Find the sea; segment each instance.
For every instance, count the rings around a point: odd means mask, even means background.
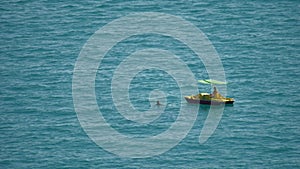
[[[300,9],[300,2],[295,0],[254,1],[238,0],[185,0],[151,0],[99,0],[74,1],[68,0],[11,0],[0,2],[0,133],[0,168],[197,168],[300,168]],[[186,102],[182,97],[198,93],[183,93],[190,87],[196,87],[196,91],[208,93],[212,91],[212,85],[197,83],[198,80],[211,78],[206,64],[189,45],[177,37],[168,36],[153,32],[152,29],[160,32],[160,25],[171,25],[175,29],[163,30],[167,33],[174,31],[177,27],[186,28],[183,23],[188,23],[201,31],[218,56],[226,78],[226,96],[236,99],[233,106],[226,106],[216,116],[220,119],[211,122],[215,127],[204,142],[199,142],[199,136],[209,118],[211,107],[193,105]],[[102,60],[90,58],[91,66],[78,67],[81,58],[89,58],[84,52],[97,32],[103,33],[105,38],[90,46],[101,50],[112,40],[116,40],[112,34],[105,34],[105,29],[127,31],[132,24],[139,34],[128,34],[114,43],[109,50],[104,52]],[[77,92],[75,76],[77,69],[90,72],[94,83],[82,82],[94,95],[93,104],[81,104],[87,100],[85,91]],[[153,60],[136,61],[134,65],[126,66],[129,56],[144,55],[159,60],[163,50],[167,55],[176,54],[175,59],[162,59],[160,63],[168,69],[156,68]],[[162,111],[150,122],[130,115],[131,111],[141,114]],[[156,26],[147,31],[143,35],[143,26],[152,23],[152,14],[161,16]],[[153,148],[149,147],[150,139],[165,136],[171,141],[177,140],[176,144],[160,141],[153,142]],[[185,114],[187,123],[176,123],[180,120],[182,107],[197,111]],[[104,119],[97,124],[89,113],[95,104],[98,115]],[[185,81],[177,80],[177,76],[183,72],[193,73]],[[128,16],[137,16],[115,27],[109,27]],[[178,132],[168,133],[173,126],[179,128]],[[135,70],[128,82],[128,70]],[[201,47],[191,36],[188,40]],[[168,24],[168,16],[176,19]],[[123,139],[116,139],[116,134],[121,135]],[[186,33],[177,31],[179,37]],[[172,64],[177,60],[184,64]],[[126,138],[130,138],[133,142],[126,142]],[[145,22],[144,18],[148,18],[151,22]],[[161,105],[155,105],[156,101],[160,101]],[[135,139],[144,141],[138,141],[135,147]],[[186,128],[183,133],[180,129]],[[86,121],[81,118],[86,117]]]

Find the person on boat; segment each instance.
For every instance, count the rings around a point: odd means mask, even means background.
[[[212,94],[211,93],[211,97],[215,98],[219,98],[220,96],[219,92],[218,92],[216,87],[214,87],[214,90]]]
[[[212,98],[219,99],[224,99],[224,97],[218,92],[216,87],[214,87],[214,90],[212,94],[211,95]]]

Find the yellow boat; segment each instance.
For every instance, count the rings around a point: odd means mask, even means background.
[[[185,98],[188,103],[201,104],[215,105],[226,104],[232,104],[234,103],[234,99],[232,98],[215,98],[211,97],[211,94],[205,93],[200,93],[197,95],[185,96]]]
[[[186,96],[185,97],[185,98],[188,103],[199,104],[216,105],[226,104],[227,105],[233,105],[233,104],[235,100],[232,98],[227,98],[223,97],[220,93],[217,92],[216,87],[214,87],[214,93],[211,94],[207,93],[200,93],[196,95]],[[222,82],[214,80],[199,80],[199,82],[206,84],[226,84],[226,82]]]

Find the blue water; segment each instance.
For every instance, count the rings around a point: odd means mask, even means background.
[[[0,168],[168,168],[300,168],[300,97],[299,93],[300,75],[300,3],[296,1],[207,1],[203,2],[195,1],[101,1],[38,1],[16,0],[0,3],[1,18],[0,23],[0,79]],[[138,159],[122,158],[99,147],[90,139],[81,127],[74,109],[72,94],[72,79],[74,66],[81,49],[93,33],[106,24],[133,12],[161,12],[181,17],[201,29],[213,44],[221,58],[226,74],[228,95],[234,97],[236,101],[233,107],[226,107],[218,127],[205,144],[199,144],[198,140],[201,129],[208,112],[207,108],[200,108],[195,124],[186,137],[177,146],[158,156]],[[166,114],[146,128],[136,128],[130,121],[122,119],[116,112],[111,99],[109,87],[113,70],[125,56],[136,50],[161,45],[161,47],[179,55],[188,55],[185,60],[197,78],[208,78],[201,60],[196,60],[191,51],[178,41],[154,35],[145,35],[132,37],[121,42],[104,59],[96,77],[96,91],[98,105],[109,123],[120,132],[132,136],[148,137],[165,131],[176,119],[179,108],[177,103],[180,98],[178,86],[172,77],[160,70],[146,70],[138,74],[132,81],[130,97],[133,105],[139,110],[146,110],[151,105],[147,101],[148,93],[158,84],[163,91],[169,94]],[[211,88],[199,85],[199,90],[207,92]]]

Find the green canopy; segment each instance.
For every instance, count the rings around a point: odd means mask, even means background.
[[[219,84],[217,85],[223,84],[227,84],[227,82],[224,82],[210,79],[205,79],[207,80],[198,80],[198,82],[205,84],[216,84],[214,85]]]

